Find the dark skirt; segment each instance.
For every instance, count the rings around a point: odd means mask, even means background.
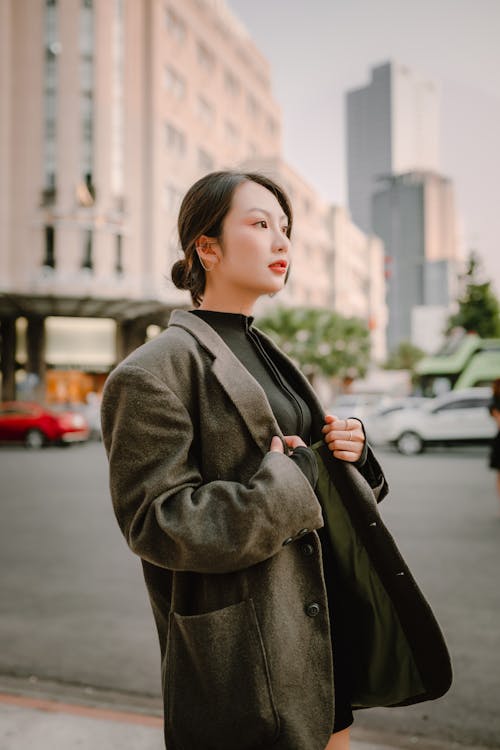
[[[500,430],[492,441],[490,450],[489,463],[490,468],[495,469],[500,471]]]
[[[335,556],[332,549],[330,541],[323,526],[318,532],[322,548],[323,563],[327,593],[330,622],[333,659],[335,715],[332,733],[338,732],[350,726],[354,720],[351,705],[351,651],[349,634],[353,626],[347,620],[342,602],[342,588],[340,584],[340,577],[337,572]]]

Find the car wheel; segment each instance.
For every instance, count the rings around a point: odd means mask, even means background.
[[[42,448],[45,442],[45,436],[40,430],[36,429],[31,429],[26,433],[24,442],[26,447],[32,449],[38,449]]]
[[[415,432],[408,431],[403,433],[402,433],[396,441],[396,447],[401,454],[409,456],[412,455],[416,455],[423,452],[424,448],[424,444],[422,438]]]

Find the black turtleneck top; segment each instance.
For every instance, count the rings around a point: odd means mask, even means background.
[[[233,353],[262,387],[268,399],[272,411],[283,435],[299,435],[307,445],[310,444],[311,413],[307,404],[284,377],[261,343],[258,336],[252,328],[254,317],[241,314],[203,310],[191,310],[191,312],[204,320],[218,333]],[[298,447],[290,454],[290,458],[299,466],[314,489],[318,474],[315,456],[310,448]]]

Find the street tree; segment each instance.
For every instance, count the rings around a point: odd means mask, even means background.
[[[500,308],[498,300],[491,286],[491,281],[481,280],[481,262],[476,253],[472,252],[469,257],[465,274],[461,277],[465,286],[463,292],[457,301],[459,310],[449,318],[447,330],[448,334],[453,328],[460,327],[469,332],[474,332],[483,338],[494,337],[500,337]]]
[[[392,353],[389,356],[384,366],[385,369],[392,370],[408,370],[413,374],[416,364],[425,356],[425,352],[408,341],[402,341]]]
[[[368,367],[370,354],[369,332],[365,322],[356,318],[346,318],[327,309],[303,307],[278,307],[258,320],[257,325],[274,340],[277,344],[299,367],[312,384],[317,375],[353,379],[365,376]]]

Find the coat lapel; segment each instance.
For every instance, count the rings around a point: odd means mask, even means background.
[[[276,435],[284,438],[272,411],[266,395],[263,389],[257,381],[240,362],[223,340],[210,325],[200,318],[184,310],[173,310],[169,322],[169,326],[177,326],[184,329],[194,336],[203,348],[208,351],[213,358],[212,371],[239,412],[255,441],[264,454],[268,452],[271,436]]]

